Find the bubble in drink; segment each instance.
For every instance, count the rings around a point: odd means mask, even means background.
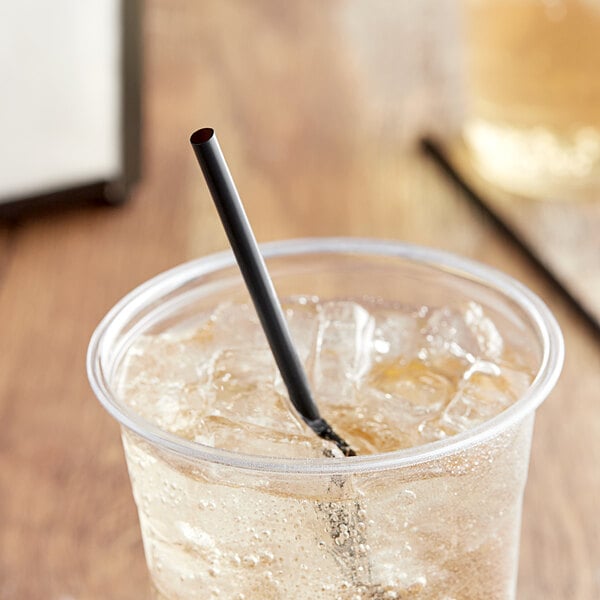
[[[437,460],[425,461],[392,474],[385,470],[306,477],[268,473],[261,477],[251,470],[213,463],[198,463],[163,453],[124,429],[124,444],[142,529],[146,555],[158,597],[179,600],[195,598],[373,600],[418,598],[424,600],[513,599],[521,505],[533,416],[529,417],[490,440]],[[536,360],[506,341],[480,305],[469,301],[460,308],[391,305],[369,300],[294,297],[284,301],[284,310],[322,414],[360,455],[399,451],[458,435],[490,420],[514,403],[532,383]],[[317,437],[293,410],[253,309],[246,304],[226,303],[192,325],[140,337],[126,353],[119,375],[119,394],[133,410],[162,429],[201,445],[258,456],[347,461],[334,445]]]

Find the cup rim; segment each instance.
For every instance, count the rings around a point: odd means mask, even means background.
[[[165,431],[138,415],[118,399],[103,371],[102,359],[108,335],[156,298],[200,277],[236,265],[232,251],[220,252],[183,263],[152,278],[134,289],[124,297],[106,314],[93,333],[87,351],[87,372],[91,387],[101,404],[122,426],[140,436],[154,446],[171,452],[186,460],[196,460],[256,471],[304,474],[346,474],[396,469],[436,460],[460,452],[494,437],[520,421],[542,403],[556,384],[564,361],[564,342],[558,323],[544,302],[534,293],[515,279],[491,267],[441,250],[400,242],[367,238],[330,237],[293,239],[260,244],[265,259],[314,254],[354,254],[398,258],[451,273],[483,284],[516,303],[533,325],[542,343],[542,355],[538,372],[530,386],[518,401],[493,418],[469,430],[441,440],[392,452],[346,458],[281,458],[247,454],[206,446]]]

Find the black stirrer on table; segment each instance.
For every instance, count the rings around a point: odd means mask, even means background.
[[[238,193],[213,129],[203,127],[192,134],[190,140],[245,282],[251,297],[292,403],[303,419],[317,435],[336,444],[345,456],[355,456],[356,452],[332,428],[321,416],[311,393],[305,373],[291,339],[284,315]]]

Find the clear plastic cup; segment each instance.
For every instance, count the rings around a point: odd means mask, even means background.
[[[115,390],[116,373],[127,350],[141,334],[165,331],[228,299],[248,299],[232,254],[223,253],[186,263],[152,279],[126,296],[108,313],[92,337],[88,355],[88,376],[99,401],[120,423],[127,462],[139,515],[146,557],[156,597],[170,600],[200,598],[259,599],[420,599],[424,600],[511,599],[515,596],[522,498],[526,480],[535,410],[552,390],[562,367],[564,348],[558,324],[542,301],[518,282],[488,267],[442,252],[399,243],[354,239],[308,239],[265,244],[262,250],[280,296],[315,294],[325,298],[367,295],[412,305],[457,306],[469,299],[480,304],[493,320],[507,343],[536,363],[536,376],[526,393],[500,415],[468,431],[443,440],[400,451],[352,458],[289,459],[249,455],[203,446],[158,429],[122,402]]]

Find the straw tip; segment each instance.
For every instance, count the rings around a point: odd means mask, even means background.
[[[356,453],[344,439],[336,433],[328,423],[324,419],[320,418],[318,420],[310,423],[309,424],[314,431],[322,438],[334,442],[346,457],[356,456]]]
[[[192,133],[191,138],[190,136],[190,141],[192,145],[202,144],[208,142],[214,135],[214,130],[211,128],[201,128]]]

